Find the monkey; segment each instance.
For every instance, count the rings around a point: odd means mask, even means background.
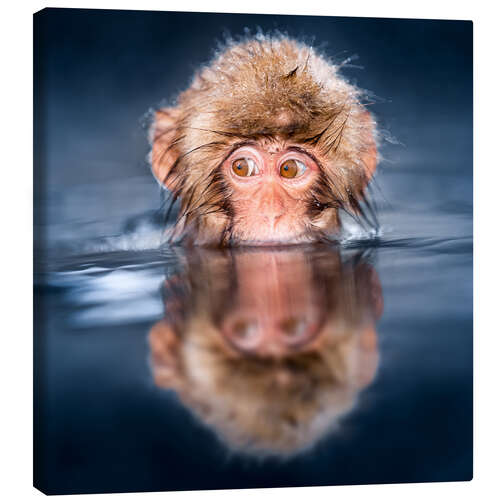
[[[378,366],[377,334],[374,325],[383,312],[382,288],[376,272],[366,258],[357,256],[343,260],[338,248],[313,248],[305,252],[294,246],[242,248],[221,250],[194,247],[187,254],[182,271],[166,280],[164,288],[165,316],[152,327],[149,333],[151,368],[155,383],[159,388],[175,391],[181,402],[232,451],[252,456],[291,457],[309,449],[337,426],[339,419],[354,407],[359,392],[373,382]]]
[[[190,86],[179,95],[175,105],[156,109],[150,129],[150,161],[153,173],[158,182],[172,193],[171,203],[179,201],[180,209],[175,225],[170,230],[168,241],[219,247],[303,244],[334,240],[341,228],[340,211],[346,212],[356,218],[368,217],[366,189],[376,169],[378,158],[378,138],[376,122],[364,103],[365,94],[340,75],[338,67],[311,47],[289,37],[262,35],[236,43],[231,43],[208,64],[196,73]]]

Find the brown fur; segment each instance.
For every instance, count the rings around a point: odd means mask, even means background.
[[[315,251],[310,254],[289,249],[277,251],[258,251],[217,254],[196,250],[189,254],[184,274],[166,282],[166,318],[153,326],[150,335],[152,368],[156,385],[175,390],[185,405],[218,434],[231,448],[248,453],[269,454],[287,456],[309,448],[335,425],[338,417],[349,411],[355,403],[358,392],[373,380],[378,362],[375,322],[382,312],[383,304],[380,285],[375,271],[366,261],[354,259],[342,264],[339,253],[334,251]],[[241,312],[248,306],[248,296],[261,296],[268,303],[277,293],[289,295],[286,311],[276,307],[259,312],[259,316],[277,319],[283,314],[296,315],[298,308],[294,296],[304,307],[318,305],[323,319],[319,334],[299,350],[291,350],[278,356],[243,352],[234,349],[223,332],[224,317]]]
[[[376,167],[375,123],[361,103],[362,93],[339,76],[337,68],[310,48],[286,37],[256,39],[231,46],[208,66],[198,72],[189,88],[179,95],[177,106],[158,110],[151,131],[152,150],[151,161],[156,178],[171,190],[174,198],[181,200],[181,209],[173,238],[189,235],[195,243],[232,243],[233,210],[230,190],[220,173],[221,163],[238,145],[247,141],[256,141],[269,145],[273,143],[299,145],[317,158],[322,174],[309,196],[310,216],[308,227],[314,239],[320,239],[339,227],[338,210],[342,208],[357,214],[367,184]]]

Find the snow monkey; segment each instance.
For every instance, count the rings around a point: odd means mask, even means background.
[[[345,211],[356,217],[367,215],[365,190],[377,166],[377,137],[375,120],[364,107],[364,93],[340,76],[339,68],[308,46],[284,36],[260,36],[243,42],[230,44],[211,63],[197,72],[190,87],[179,95],[176,105],[156,110],[150,132],[152,170],[158,181],[172,193],[172,200],[179,200],[180,208],[176,224],[171,230],[171,241],[182,241],[188,244],[222,246],[302,244],[332,239],[341,227],[339,212]]]
[[[182,402],[232,450],[254,455],[292,456],[311,447],[336,426],[339,417],[349,412],[356,402],[358,393],[372,382],[378,366],[377,335],[375,325],[383,310],[382,289],[376,272],[367,259],[359,255],[342,258],[339,251],[319,245],[308,246],[305,252],[294,246],[238,248],[220,250],[195,247],[188,249],[184,270],[165,281],[164,293],[165,317],[152,327],[149,337],[152,370],[155,382],[159,387],[175,391]]]

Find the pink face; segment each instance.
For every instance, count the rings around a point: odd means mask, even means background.
[[[242,146],[231,154],[223,164],[223,172],[233,194],[235,238],[250,244],[265,245],[299,243],[310,241],[307,223],[309,219],[307,214],[309,193],[320,173],[318,165],[314,158],[303,149],[295,146],[267,147],[252,144]]]
[[[280,358],[299,352],[314,350],[321,344],[321,330],[324,320],[325,312],[319,303],[315,288],[312,283],[311,268],[305,260],[293,253],[253,255],[241,255],[236,268],[239,285],[235,291],[235,301],[229,312],[225,315],[221,325],[221,332],[230,347],[245,355]]]

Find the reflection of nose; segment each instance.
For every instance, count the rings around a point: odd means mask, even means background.
[[[274,330],[270,331],[270,327],[268,327],[266,332],[262,335],[257,349],[255,353],[260,356],[268,358],[278,358],[286,354],[286,348],[282,343]]]

